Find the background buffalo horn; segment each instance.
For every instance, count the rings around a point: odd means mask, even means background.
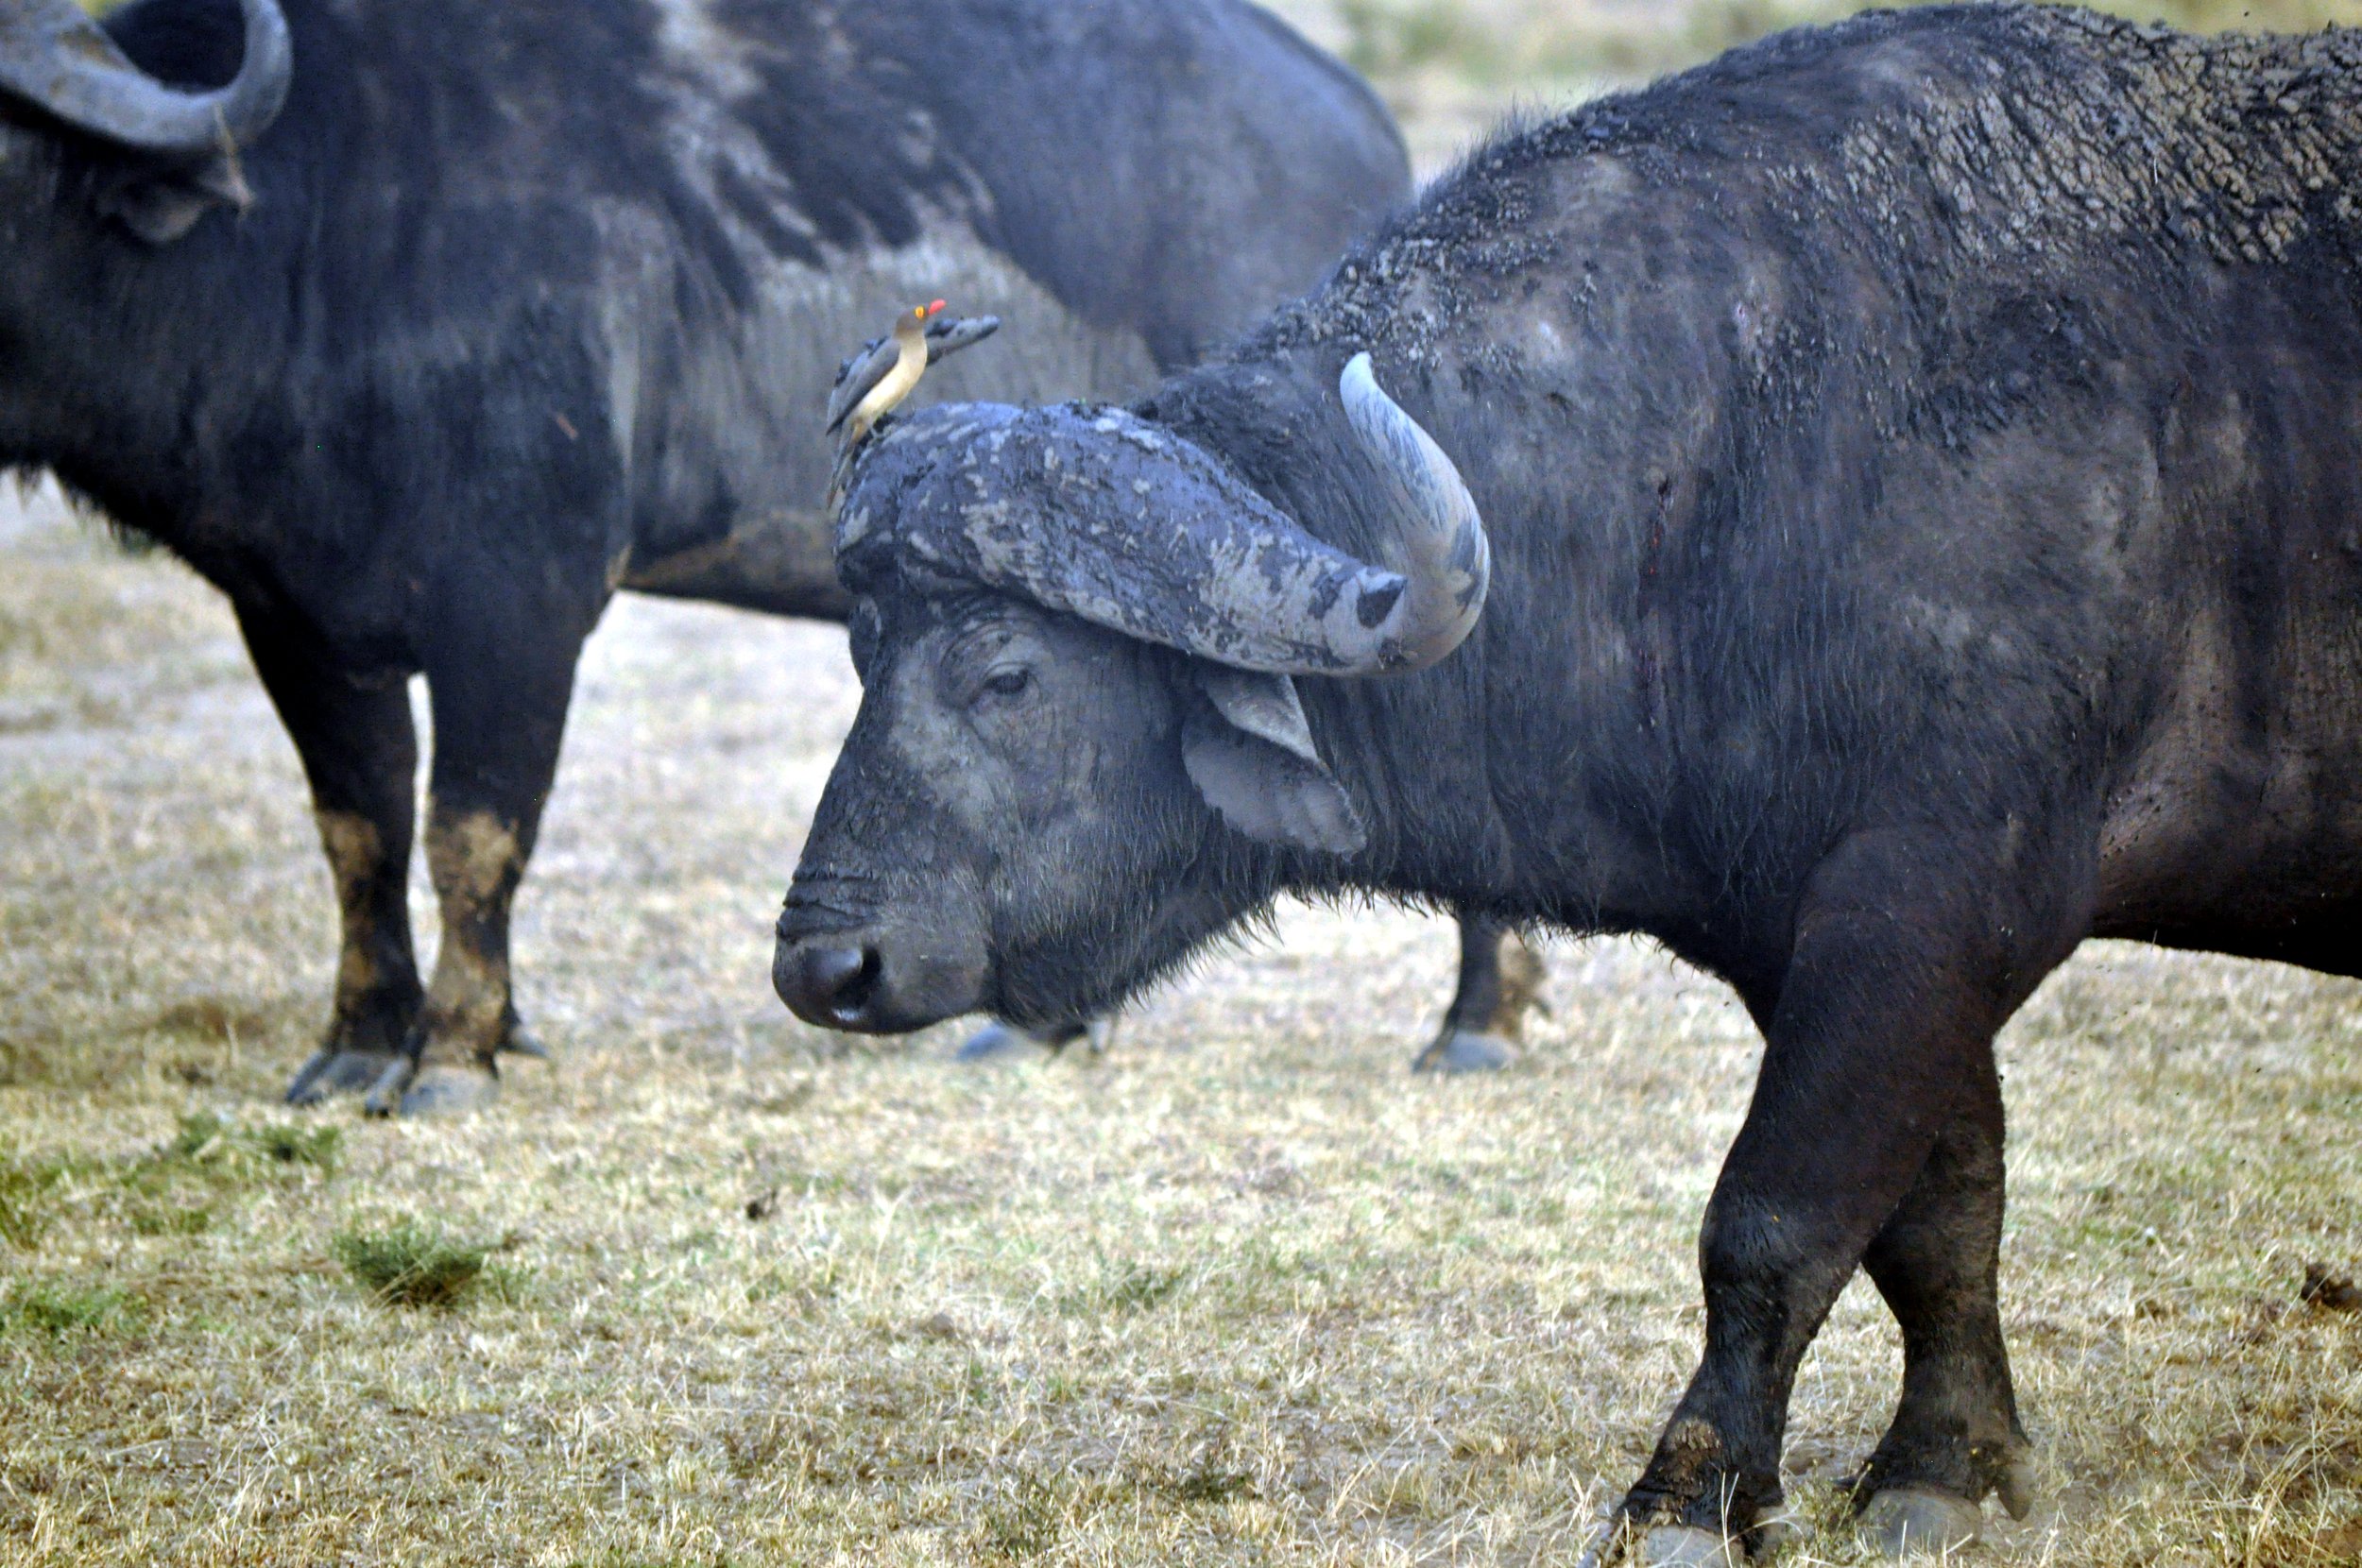
[[[1424,430],[1376,383],[1367,352],[1356,353],[1340,377],[1340,393],[1350,426],[1396,491],[1402,530],[1395,541],[1395,558],[1409,586],[1385,668],[1392,671],[1416,670],[1435,663],[1458,647],[1478,623],[1489,585],[1489,545],[1477,506],[1451,460]]]
[[[118,145],[153,154],[192,159],[231,151],[249,143],[266,129],[283,106],[292,76],[292,52],[286,25],[276,0],[240,0],[245,38],[243,61],[234,79],[215,91],[183,92],[162,84],[131,63],[104,31],[71,0],[0,0],[0,92],[35,105],[60,121]]]

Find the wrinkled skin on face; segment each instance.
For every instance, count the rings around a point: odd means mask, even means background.
[[[1176,886],[1217,825],[1182,768],[1183,720],[1194,697],[1183,656],[992,592],[937,598],[896,590],[863,600],[853,619],[853,654],[865,693],[779,920],[774,983],[801,1016],[832,1028],[896,1033],[978,1010],[1035,1028],[1089,1016],[1177,959],[1221,919]]]

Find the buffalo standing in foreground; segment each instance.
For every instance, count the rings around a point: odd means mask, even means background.
[[[1714,1562],[1775,1519],[1786,1410],[1799,1360],[1842,1285],[1865,1267],[1903,1329],[1901,1404],[1860,1479],[1866,1526],[1891,1549],[1973,1538],[1985,1495],[2027,1506],[2026,1456],[1994,1296],[2004,1177],[1994,1031],[2086,936],[2122,936],[2362,974],[2362,36],[2203,41],[2062,10],[1985,6],[1890,13],[1780,39],[1498,141],[1224,363],[1174,378],[1136,408],[942,406],[899,421],[864,451],[839,520],[864,698],[780,916],[775,983],[803,1016],[897,1030],[981,1006],[1033,1019],[1106,1007],[1282,891],[1372,890],[1587,931],[1645,931],[1735,985],[1768,1041],[1754,1099],[1704,1217],[1704,1356],[1620,1515],[1658,1562]]]
[[[118,521],[162,541],[226,592],[309,776],[342,911],[343,948],[331,1031],[288,1098],[368,1088],[375,1108],[471,1104],[491,1092],[494,1052],[521,1041],[507,964],[509,909],[554,773],[579,647],[618,586],[825,618],[844,613],[822,505],[832,456],[813,420],[844,342],[938,291],[1022,326],[1011,351],[943,366],[929,391],[1020,398],[1076,389],[1130,396],[1314,278],[1352,235],[1409,190],[1400,139],[1366,88],[1264,13],[1234,0],[880,0],[837,9],[800,0],[140,0],[97,27],[69,0],[0,0],[0,465],[49,466]],[[426,673],[436,732],[425,846],[444,928],[433,987],[420,988],[405,900],[418,755],[404,678]],[[1442,1048],[1492,1014],[1494,929],[1478,927]]]

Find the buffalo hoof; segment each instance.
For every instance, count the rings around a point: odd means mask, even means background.
[[[1644,1541],[1641,1560],[1646,1568],[1747,1568],[1747,1555],[1743,1545],[1715,1531],[1682,1525],[1661,1525],[1649,1529]]]
[[[403,1117],[431,1117],[455,1116],[486,1108],[498,1099],[499,1086],[497,1076],[488,1068],[462,1065],[432,1064],[419,1068],[400,1095],[397,1109]]]
[[[372,1088],[392,1065],[408,1064],[407,1054],[322,1048],[304,1064],[290,1082],[283,1098],[288,1105],[304,1106],[318,1104],[334,1096],[364,1092]]]
[[[959,1062],[982,1062],[1032,1054],[1055,1048],[1050,1040],[1035,1033],[996,1020],[986,1023],[958,1048],[953,1059]]]
[[[1414,1059],[1413,1071],[1451,1074],[1497,1071],[1510,1065],[1516,1057],[1515,1049],[1505,1038],[1494,1033],[1454,1030],[1439,1037]]]
[[[552,1052],[536,1033],[521,1023],[511,1025],[498,1048],[501,1053],[518,1056],[546,1063],[552,1060]]]
[[[1975,1543],[1980,1535],[1981,1510],[1962,1498],[1932,1488],[1900,1487],[1879,1491],[1865,1508],[1856,1527],[1865,1545],[1891,1558],[1947,1555]]]
[[[956,1062],[979,1062],[1045,1050],[1055,1054],[1079,1040],[1087,1042],[1092,1056],[1103,1054],[1112,1037],[1113,1018],[1101,1018],[1085,1025],[1063,1025],[1042,1030],[1028,1030],[990,1020],[958,1048],[953,1057]]]
[[[2009,1462],[2002,1470],[1997,1482],[1997,1491],[2005,1510],[2012,1520],[2021,1522],[2028,1518],[2038,1500],[2031,1459],[2021,1457]]]
[[[1769,1558],[1799,1541],[1808,1532],[1808,1525],[1800,1515],[1784,1506],[1761,1517],[1749,1532],[1753,1556],[1758,1559]]]

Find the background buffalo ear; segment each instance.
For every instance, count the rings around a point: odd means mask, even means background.
[[[213,208],[224,206],[242,212],[252,202],[251,194],[234,162],[226,158],[216,158],[195,167],[145,169],[123,174],[100,190],[94,202],[100,215],[120,221],[133,235],[148,245],[160,247],[180,239]]]
[[[1288,675],[1258,673],[1192,659],[1192,670],[1207,703],[1193,706],[1183,730],[1184,765],[1192,782],[1229,826],[1254,839],[1347,855],[1361,848],[1367,836],[1346,793],[1320,758],[1309,733],[1292,680]]]

